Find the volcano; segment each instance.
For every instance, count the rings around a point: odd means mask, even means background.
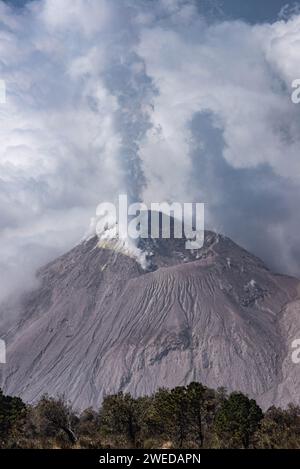
[[[65,254],[39,270],[37,274],[39,284],[34,290],[24,294],[18,303],[7,304],[2,307],[2,314],[15,317],[2,335],[7,345],[7,363],[1,365],[1,386],[5,393],[18,396],[30,403],[36,402],[45,393],[54,396],[64,394],[78,410],[90,407],[98,408],[104,396],[120,391],[129,392],[134,396],[149,394],[161,387],[172,387],[198,381],[212,388],[225,387],[230,391],[239,390],[254,398],[265,408],[273,404],[286,406],[290,401],[300,405],[300,366],[292,363],[292,341],[300,337],[300,317],[299,280],[271,272],[262,261],[237,245],[227,237],[207,231],[203,247],[196,251],[186,251],[184,239],[156,239],[143,240],[139,247],[148,259],[147,269],[143,268],[137,257],[118,245],[100,242],[98,237],[92,236]]]

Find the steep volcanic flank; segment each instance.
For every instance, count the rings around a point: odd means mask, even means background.
[[[211,387],[224,386],[230,390],[240,390],[256,398],[264,407],[274,403],[285,405],[291,400],[300,403],[299,365],[292,364],[290,345],[300,331],[300,304],[297,300],[299,280],[271,273],[262,262],[223,236],[207,232],[204,247],[195,253],[184,249],[184,240],[147,240],[151,261],[151,269],[145,272],[134,258],[113,249],[100,248],[96,237],[90,239],[40,270],[38,274],[40,285],[36,290],[24,296],[20,305],[13,312],[17,318],[4,337],[8,347],[6,365],[1,365],[1,384],[6,393],[19,395],[31,403],[46,393],[53,395],[64,394],[80,409],[91,406],[98,407],[104,395],[122,390],[138,395],[151,393],[159,387],[182,385],[196,379]]]

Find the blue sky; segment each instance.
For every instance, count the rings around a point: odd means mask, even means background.
[[[221,9],[227,18],[238,19],[242,19],[253,23],[276,20],[278,14],[283,7],[288,4],[292,5],[298,3],[293,1],[289,2],[285,0],[209,0],[198,1],[199,6],[202,2],[203,7],[200,7],[200,10],[208,11],[208,10],[217,12],[219,13]],[[6,2],[17,6],[22,6],[29,0],[6,0]]]
[[[289,2],[286,0],[224,0],[219,2],[226,15],[230,18],[237,19],[243,19],[252,23],[268,21],[275,21],[280,11],[285,5],[289,3],[292,5],[295,2]]]

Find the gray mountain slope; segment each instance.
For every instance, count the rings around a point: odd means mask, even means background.
[[[298,297],[299,280],[270,272],[261,261],[225,237],[207,231],[204,247],[195,253],[184,249],[183,240],[151,240],[151,268],[147,272],[132,258],[114,250],[99,248],[96,237],[82,243],[38,272],[39,286],[33,291],[24,295],[18,306],[6,305],[4,313],[14,314],[15,319],[6,328],[7,364],[1,366],[1,385],[6,393],[20,396],[28,402],[34,402],[45,393],[52,395],[65,394],[77,409],[100,405],[104,395],[121,391],[130,392],[135,396],[151,393],[162,386],[171,387],[195,380],[214,388],[224,386],[229,390],[240,390],[257,399],[264,408],[273,404],[286,405],[290,401],[300,404],[300,365],[293,364],[291,358],[291,342],[300,336],[300,301]]]

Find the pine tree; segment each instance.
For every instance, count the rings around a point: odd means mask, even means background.
[[[250,448],[249,447],[252,441],[253,436],[258,429],[263,416],[262,410],[260,408],[253,399],[250,399],[242,393],[234,392],[224,401],[216,415],[214,427],[217,434],[225,446]]]

